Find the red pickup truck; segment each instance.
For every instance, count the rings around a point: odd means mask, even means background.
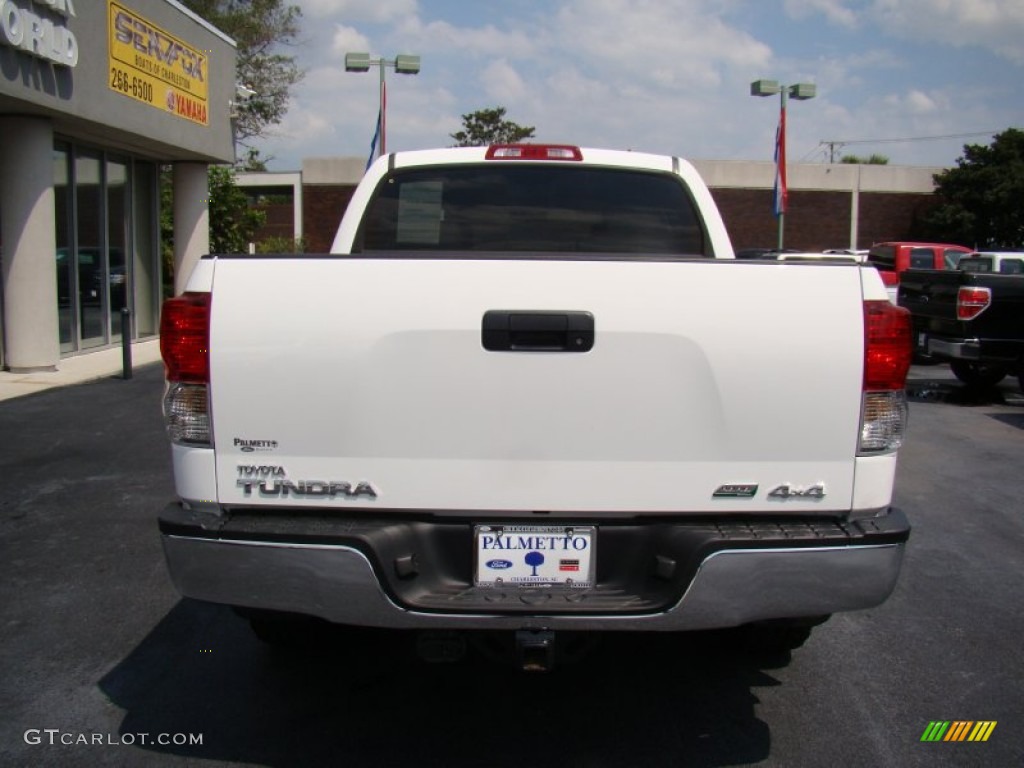
[[[928,269],[932,270],[955,269],[962,257],[972,252],[970,248],[949,244],[909,242],[884,242],[873,245],[869,250],[866,262],[878,269],[889,294],[890,299],[895,305],[899,286],[901,273],[908,269]]]

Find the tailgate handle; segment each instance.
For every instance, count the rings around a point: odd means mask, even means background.
[[[482,324],[482,345],[488,351],[525,351],[586,352],[593,348],[594,340],[594,318],[591,313],[580,311],[490,310],[484,313]]]

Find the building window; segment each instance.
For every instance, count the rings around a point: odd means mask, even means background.
[[[77,292],[77,281],[74,276],[74,261],[72,248],[71,225],[70,146],[58,141],[54,149],[53,159],[54,179],[57,291],[60,353],[73,352],[77,347],[77,324],[74,317],[76,304],[71,297]]]
[[[128,308],[134,320],[132,338],[148,337],[157,333],[160,286],[158,243],[157,175],[154,164],[58,140],[54,149],[54,176],[58,311],[61,354],[71,354],[120,342],[122,309]]]

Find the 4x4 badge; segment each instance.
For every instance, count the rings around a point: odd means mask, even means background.
[[[790,498],[821,499],[826,495],[824,483],[818,483],[809,487],[796,487],[786,484],[778,486],[768,493],[768,498],[781,499],[785,500]]]

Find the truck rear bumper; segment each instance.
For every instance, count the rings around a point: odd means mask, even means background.
[[[1002,363],[1012,366],[1018,362],[1024,349],[1024,340],[956,339],[927,337],[925,351],[928,355],[943,358],[993,364]]]
[[[650,578],[667,584],[668,601],[644,600],[648,592],[610,603],[597,594],[589,605],[586,594],[539,588],[507,592],[445,584],[444,599],[426,597],[415,587],[417,575],[405,574],[406,584],[396,589],[395,576],[382,570],[379,552],[364,552],[360,542],[270,541],[230,533],[193,530],[165,516],[161,522],[164,547],[173,582],[184,596],[217,603],[306,614],[345,624],[399,628],[673,630],[724,628],[766,619],[814,616],[873,607],[887,599],[896,583],[909,530],[905,517],[895,510],[869,524],[868,532],[854,531],[843,544],[826,535],[818,546],[799,536],[787,546],[781,537],[764,537],[763,545],[719,535],[709,548],[705,524],[693,569],[681,566],[676,574],[652,574]],[[696,539],[685,523],[669,524],[677,538]]]
[[[953,341],[941,339],[931,338],[927,342],[927,350],[928,354],[956,359],[975,360],[980,359],[980,346],[977,342],[965,341]]]

